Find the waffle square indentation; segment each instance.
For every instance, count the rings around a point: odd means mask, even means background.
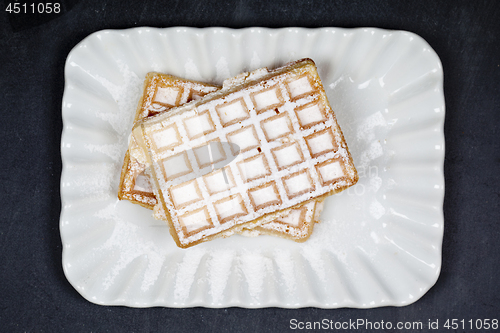
[[[271,117],[265,120],[261,121],[261,126],[268,142],[276,139],[287,135],[293,132],[293,127],[290,119],[286,111],[279,114]]]
[[[229,167],[219,169],[208,174],[203,177],[204,182],[208,192],[211,195],[227,190],[235,186],[234,178],[231,171]]]
[[[322,185],[327,185],[345,178],[346,176],[344,165],[341,159],[335,158],[336,159],[331,159],[318,164],[316,167],[317,171],[320,176],[320,180]]]
[[[271,149],[276,165],[279,170],[298,164],[304,161],[303,155],[300,146],[295,141],[291,143],[285,144],[281,146]]]
[[[186,152],[181,153],[173,156],[171,156],[159,161],[159,163],[166,181],[191,173],[193,171]]]
[[[287,82],[287,90],[290,96],[291,100],[295,100],[307,96],[315,91],[308,75],[306,74],[302,76],[294,79]]]
[[[285,188],[287,195],[290,199],[305,193],[309,192],[314,191],[315,187],[314,183],[312,179],[309,174],[309,171],[306,169],[287,176],[283,178],[283,184]]]
[[[305,218],[305,216],[307,211],[307,207],[305,204],[304,206],[290,210],[290,212],[286,215],[282,217],[276,219],[276,222],[282,223],[294,227],[299,228],[303,225]]]
[[[225,127],[235,123],[246,119],[250,117],[249,111],[244,99],[241,97],[232,101],[224,103],[215,107],[218,115],[219,115],[220,121],[223,127]]]
[[[249,197],[254,208],[254,210],[258,210],[272,205],[280,205],[282,202],[276,185],[274,181],[267,183],[260,186],[253,188],[248,191]]]
[[[317,100],[312,102],[311,102],[299,107],[295,108],[295,112],[297,116],[300,126],[305,129],[313,126],[319,123],[326,121],[326,115],[325,111]]]
[[[270,109],[280,107],[284,102],[281,92],[277,84],[269,88],[252,93],[251,94],[251,98],[256,110],[257,114],[259,114]]]
[[[179,106],[182,95],[183,90],[182,87],[175,87],[169,86],[163,87],[159,86],[156,91],[152,102],[158,103],[165,106],[170,107]]]
[[[266,157],[262,154],[257,154],[238,163],[240,174],[244,182],[248,182],[271,174]]]
[[[240,148],[240,152],[242,153],[255,148],[259,147],[260,143],[256,133],[254,125],[250,125],[237,130],[227,134],[227,141],[236,145]],[[238,153],[233,145],[231,145],[231,149],[234,155]]]
[[[179,221],[186,236],[189,236],[196,233],[209,228],[213,227],[212,221],[209,215],[208,209],[204,207],[185,214],[179,217]]]
[[[317,132],[305,137],[306,143],[309,149],[312,158],[325,154],[329,152],[339,150],[336,142],[331,128],[327,128],[323,130],[318,132]]]
[[[248,212],[246,208],[243,200],[240,194],[236,194],[218,201],[214,203],[214,205],[218,218],[218,219],[221,224],[226,222],[239,216],[244,216],[248,214]]]
[[[184,119],[183,122],[187,133],[190,139],[194,139],[201,136],[215,131],[215,126],[208,111],[203,111],[192,117]]]
[[[202,194],[197,183],[196,179],[176,185],[169,188],[170,195],[175,208],[179,209],[203,199]]]
[[[135,177],[133,191],[135,192],[148,193],[146,194],[153,193],[153,191],[152,186],[148,176],[143,172],[141,172],[141,173],[136,176],[138,177]]]
[[[224,150],[222,145],[219,139],[216,139],[202,146],[193,149],[194,154],[199,167],[201,169],[214,164],[224,161],[227,157]]]
[[[180,135],[177,127],[175,123],[172,124],[165,127],[154,131],[151,135],[152,147],[154,150],[159,152],[168,150],[174,148],[182,143],[182,139]]]

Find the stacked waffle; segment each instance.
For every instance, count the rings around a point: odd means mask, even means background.
[[[119,197],[154,210],[154,216],[167,222],[176,244],[184,248],[219,237],[226,237],[235,233],[275,235],[304,242],[310,235],[321,211],[323,198],[355,184],[358,176],[339,126],[331,109],[313,61],[304,59],[270,71],[264,68],[250,73],[244,73],[225,81],[223,88],[154,73],[146,77],[143,96],[137,110],[136,119],[121,175]]]

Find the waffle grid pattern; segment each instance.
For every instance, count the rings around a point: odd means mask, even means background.
[[[235,225],[250,221],[277,210],[291,207],[339,188],[349,186],[349,176],[345,167],[345,163],[351,163],[347,151],[342,145],[342,137],[332,111],[322,93],[322,87],[310,72],[305,74],[288,72],[268,79],[265,86],[253,85],[219,99],[213,100],[156,122],[143,124],[144,138],[148,141],[160,189],[176,230],[181,243],[188,244],[209,235],[218,233]],[[215,186],[208,180],[213,174],[213,165],[200,167],[192,148],[213,142],[231,141],[231,135],[249,126],[257,136],[252,142],[259,141],[258,148],[241,147],[241,152],[236,158],[236,163],[231,163],[223,168],[223,174],[230,175],[232,182],[226,189],[214,194],[208,189]],[[153,143],[152,133],[167,128],[174,123],[181,138],[167,151],[158,147],[158,142]],[[299,158],[288,165],[273,153],[294,144]],[[197,187],[187,192],[171,190],[176,186],[194,181]],[[234,158],[233,153],[229,146],[223,145],[224,155]],[[330,142],[313,142],[307,138],[329,138]],[[203,218],[193,222],[192,214],[200,214],[203,210]],[[329,130],[330,136],[320,136],[315,133]],[[175,171],[166,172],[166,165],[175,166]],[[187,203],[181,206],[175,202]]]

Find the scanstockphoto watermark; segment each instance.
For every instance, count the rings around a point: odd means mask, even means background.
[[[370,321],[366,319],[360,319],[344,321],[336,321],[326,318],[319,321],[300,321],[296,319],[290,319],[289,328],[293,330],[359,330],[363,331],[380,330],[422,330],[425,326],[423,322],[419,321],[411,322],[398,322],[394,323],[389,321]]]
[[[381,320],[379,321],[372,321],[365,319],[360,319],[344,321],[336,321],[326,318],[319,321],[300,321],[296,319],[291,319],[289,323],[289,328],[293,330],[360,330],[361,332],[382,330],[386,331],[390,330],[399,331],[412,330],[410,331],[421,330],[441,330],[443,329],[456,331],[460,329],[469,331],[488,330],[497,331],[500,327],[499,318],[486,318],[464,319],[450,318],[442,320],[438,319],[433,320],[429,319],[426,321],[414,321],[394,322]]]

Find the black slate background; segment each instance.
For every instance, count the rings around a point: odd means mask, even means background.
[[[247,332],[289,332],[289,322],[293,317],[300,321],[319,321],[325,318],[337,321],[364,319],[372,321],[426,321],[439,319],[441,327],[446,319],[500,319],[499,239],[500,235],[500,132],[500,1],[338,1],[286,0],[264,1],[186,0],[164,1],[61,1],[63,12],[58,15],[10,14],[4,11],[10,1],[4,1],[0,17],[0,155],[1,162],[0,221],[0,332]],[[412,31],[426,39],[441,58],[445,75],[446,120],[445,125],[446,148],[445,167],[446,190],[444,206],[445,224],[442,273],[436,285],[416,303],[401,308],[389,307],[363,310],[355,309],[324,310],[313,308],[290,310],[273,308],[252,310],[238,308],[218,309],[192,308],[188,309],[105,307],[89,303],[74,290],[64,276],[61,265],[61,243],[58,224],[60,209],[59,183],[62,165],[60,160],[61,108],[64,80],[63,72],[65,59],[71,49],[86,36],[101,29],[143,26],[166,27],[178,25],[199,27],[220,26],[235,28],[251,26],[280,27],[293,26],[316,27],[375,27]]]

